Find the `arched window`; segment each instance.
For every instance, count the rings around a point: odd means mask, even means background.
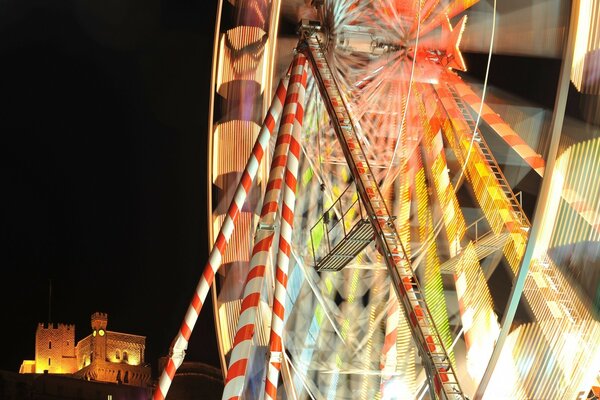
[[[116,359],[119,360],[120,358],[120,351],[118,350],[116,350]]]
[[[125,351],[122,352],[122,357],[123,361],[128,362],[128,353]]]

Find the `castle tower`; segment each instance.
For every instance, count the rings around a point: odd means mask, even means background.
[[[71,324],[55,324],[51,323],[47,324],[39,323],[36,332],[35,359],[35,373],[42,373],[45,371],[58,374],[63,373],[72,373],[77,370],[77,366],[75,352],[75,326]]]
[[[108,316],[107,318],[107,313],[97,312],[96,312],[92,314],[91,319],[91,323],[92,329],[98,331],[98,330],[102,330],[106,331]]]
[[[91,316],[92,337],[91,344],[92,356],[92,360],[105,360],[107,357],[106,351],[107,343],[107,336],[106,332],[107,322],[108,317],[106,313],[96,312]]]

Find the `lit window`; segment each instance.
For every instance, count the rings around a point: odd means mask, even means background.
[[[127,362],[128,360],[128,353],[125,351],[124,350],[122,354],[123,360],[123,361]]]

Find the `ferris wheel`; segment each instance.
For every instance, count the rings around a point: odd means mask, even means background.
[[[223,398],[270,399],[465,399],[473,395],[486,374],[495,393],[504,385],[507,398],[527,397],[531,392],[523,383],[525,374],[502,359],[490,368],[494,347],[506,321],[497,316],[492,290],[512,290],[488,285],[494,267],[486,259],[501,257],[509,274],[516,279],[531,225],[481,130],[503,140],[533,172],[543,176],[545,159],[484,102],[486,86],[482,92],[467,84],[457,72],[467,69],[459,47],[467,23],[464,12],[478,1],[336,1],[287,2],[250,0],[219,4],[219,12],[231,11],[234,23],[223,21],[215,37],[210,163],[212,240],[214,246],[154,396],[164,398],[184,354],[193,327],[211,286],[220,353],[226,383]],[[548,258],[532,264],[525,291],[514,293],[509,301],[527,302],[533,324],[519,332],[506,352],[522,356],[538,334],[550,337],[563,321],[551,308],[557,296],[589,340],[599,337],[598,329],[574,295],[571,285],[555,273]],[[278,34],[281,14],[292,10],[299,21],[293,40]],[[560,390],[575,393],[586,383],[583,374],[573,381],[544,386],[545,395]],[[549,278],[558,289],[552,293],[531,283],[542,275]],[[559,359],[566,346],[550,344],[549,348]]]

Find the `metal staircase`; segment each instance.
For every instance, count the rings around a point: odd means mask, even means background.
[[[380,251],[385,261],[400,303],[409,319],[412,335],[420,354],[429,383],[431,396],[440,399],[465,399],[450,360],[444,347],[426,303],[421,289],[417,281],[386,205],[359,141],[358,134],[352,122],[349,112],[330,69],[320,39],[320,28],[313,23],[304,23],[300,29],[301,39],[297,48],[307,56],[324,102],[364,206]]]
[[[477,220],[467,227],[467,229],[474,227],[474,237],[471,239],[478,259],[480,261],[504,247],[509,237],[509,232],[504,232],[497,234],[490,230],[480,235],[477,228],[480,221],[484,220],[484,216]],[[458,254],[444,262],[440,267],[441,273],[444,274],[454,274],[457,265],[463,253],[462,249]]]
[[[569,287],[567,281],[550,259],[544,260],[534,260],[529,267],[529,275],[533,278],[526,280],[523,292],[527,301],[531,305],[534,315],[540,320],[546,319],[548,314],[552,314],[556,318],[562,318],[566,316],[570,321],[574,322],[581,319],[572,294],[567,293]],[[526,231],[530,229],[531,224],[522,209],[520,203],[510,187],[484,139],[474,121],[468,107],[451,85],[446,85],[464,119],[475,136],[475,141],[485,161],[489,166],[500,188],[505,195],[511,207],[515,221],[519,224],[518,228]]]

